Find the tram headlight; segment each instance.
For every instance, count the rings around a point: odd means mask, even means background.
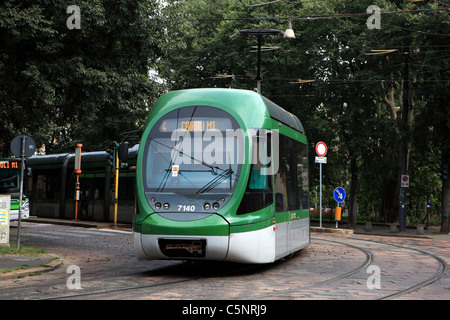
[[[213,205],[213,209],[216,210],[218,210],[220,206],[219,203],[215,202]]]
[[[170,208],[170,204],[168,203],[164,203],[163,207],[166,211],[167,210]]]
[[[205,203],[203,208],[205,209],[203,210],[208,210],[212,207],[211,206],[209,203]]]
[[[161,209],[162,206],[161,203],[160,204],[159,202],[155,204],[155,208],[158,210]]]

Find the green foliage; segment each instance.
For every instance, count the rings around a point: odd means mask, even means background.
[[[327,164],[323,166],[325,189],[333,190],[337,186],[344,186],[348,191],[347,203],[358,202],[360,215],[379,214],[384,221],[397,219],[400,170],[400,143],[402,137],[407,137],[409,144],[409,173],[411,177],[408,200],[410,214],[415,215],[422,210],[424,201],[430,198],[436,204],[441,202],[439,172],[440,157],[446,148],[443,142],[450,131],[447,100],[449,83],[448,46],[444,45],[450,34],[450,17],[445,10],[417,12],[413,10],[435,9],[441,6],[437,2],[415,3],[401,1],[371,0],[360,1],[338,0],[298,2],[282,1],[261,5],[264,1],[252,0],[205,1],[184,0],[176,4],[182,18],[173,34],[174,42],[167,47],[168,55],[159,65],[160,74],[167,79],[171,89],[198,87],[227,87],[253,89],[256,85],[256,53],[250,47],[256,45],[256,38],[249,36],[230,36],[242,29],[286,29],[287,21],[278,17],[297,17],[291,21],[297,38],[288,42],[277,36],[264,36],[263,46],[281,47],[277,50],[262,52],[262,93],[300,118],[306,130],[310,145],[310,178],[313,201],[319,174],[318,165],[314,164],[314,146],[320,140],[325,141],[329,147]],[[369,5],[378,5],[382,12],[392,12],[381,16],[381,29],[368,29],[366,25],[368,15],[363,15]],[[410,109],[407,129],[401,116],[405,95],[409,94]],[[404,93],[406,52],[409,58],[408,84],[410,92]],[[382,49],[395,49],[391,53],[368,55]],[[332,192],[324,194],[325,199],[331,198]],[[229,77],[219,77],[215,75],[233,75]],[[308,16],[321,18],[302,19]]]
[[[444,199],[450,199],[450,184],[440,181],[440,165],[450,157],[450,114],[449,109],[450,65],[448,41],[450,34],[450,16],[440,1],[413,2],[388,0],[263,1],[259,0],[143,0],[131,1],[81,0],[77,2],[81,9],[81,30],[70,30],[66,27],[67,3],[61,0],[6,0],[0,6],[0,138],[0,153],[7,155],[11,139],[18,133],[30,133],[39,144],[46,144],[47,152],[72,151],[75,143],[82,142],[85,150],[104,150],[112,140],[119,140],[118,133],[140,128],[155,98],[163,91],[202,87],[230,87],[253,90],[256,86],[257,38],[236,33],[244,29],[286,29],[289,16],[297,39],[286,41],[280,36],[264,36],[262,46],[278,48],[262,52],[262,94],[300,117],[307,133],[310,150],[310,180],[313,193],[319,180],[318,165],[314,164],[314,145],[321,140],[328,144],[328,163],[323,166],[325,189],[331,191],[324,196],[332,199],[332,191],[338,185],[347,189],[347,204],[353,209],[358,202],[359,215],[380,215],[385,221],[397,219],[399,202],[400,154],[401,138],[406,137],[409,144],[409,172],[411,183],[408,193],[408,211],[411,217],[421,213],[424,201],[431,199],[435,211],[448,221],[450,206]],[[370,29],[366,26],[368,5],[378,5],[382,12],[380,29]],[[407,97],[410,105],[408,119],[402,119],[402,111]],[[405,77],[410,89],[405,91]]]
[[[20,1],[6,0],[0,6],[0,32],[2,39],[0,50],[0,96],[1,130],[0,151],[5,157],[9,152],[9,141],[18,133],[30,133],[39,145],[45,144],[47,153],[73,150],[75,143],[82,142],[85,150],[101,150],[113,140],[118,140],[120,132],[134,130],[147,112],[148,107],[159,93],[159,86],[148,78],[148,71],[161,55],[160,44],[163,22],[158,15],[159,5],[157,1],[105,1],[101,0],[76,2],[81,11],[81,29],[70,29],[66,25],[66,20],[72,15],[67,13],[67,1],[57,0]],[[150,21],[149,16],[155,17]]]

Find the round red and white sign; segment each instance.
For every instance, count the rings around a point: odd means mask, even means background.
[[[319,157],[324,157],[327,153],[327,147],[325,143],[321,141],[316,144],[316,152]]]

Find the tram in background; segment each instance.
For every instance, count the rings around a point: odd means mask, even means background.
[[[75,199],[74,201],[76,176],[74,169],[75,154],[64,153],[54,155],[34,156],[27,159],[27,165],[29,172],[28,192],[30,196],[30,207],[31,215],[41,217],[68,219],[75,219]],[[84,220],[112,222],[114,219],[113,215],[114,197],[114,170],[109,163],[110,154],[104,150],[97,152],[83,152],[81,156],[80,195],[77,219]],[[119,176],[118,213],[118,223],[131,223],[135,210],[135,169],[138,144],[128,151],[128,167],[121,168]]]
[[[135,250],[139,259],[191,259],[229,261],[243,263],[270,263],[307,246],[310,240],[309,197],[307,139],[302,125],[298,118],[262,96],[252,91],[229,89],[191,89],[167,93],[156,102],[151,111],[142,136],[137,160],[136,179],[136,215],[133,222]]]
[[[11,195],[10,210],[10,220],[18,220],[19,215],[20,181],[21,159],[11,158],[4,158],[0,160],[0,195]],[[21,212],[21,220],[28,219],[29,217],[29,200],[24,191],[23,198],[21,204],[22,205]],[[26,179],[24,179],[24,190],[26,190]]]

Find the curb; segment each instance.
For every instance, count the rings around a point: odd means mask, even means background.
[[[44,265],[46,266],[35,267],[35,268],[15,270],[8,272],[0,274],[0,280],[14,279],[23,278],[29,276],[37,275],[55,270],[61,266],[62,266],[63,262],[60,258],[51,254],[41,255],[44,257],[55,258]]]
[[[311,226],[310,229],[311,232],[317,232],[332,233],[337,234],[352,235],[354,234],[354,230],[350,229],[346,229],[332,228],[319,227]]]

